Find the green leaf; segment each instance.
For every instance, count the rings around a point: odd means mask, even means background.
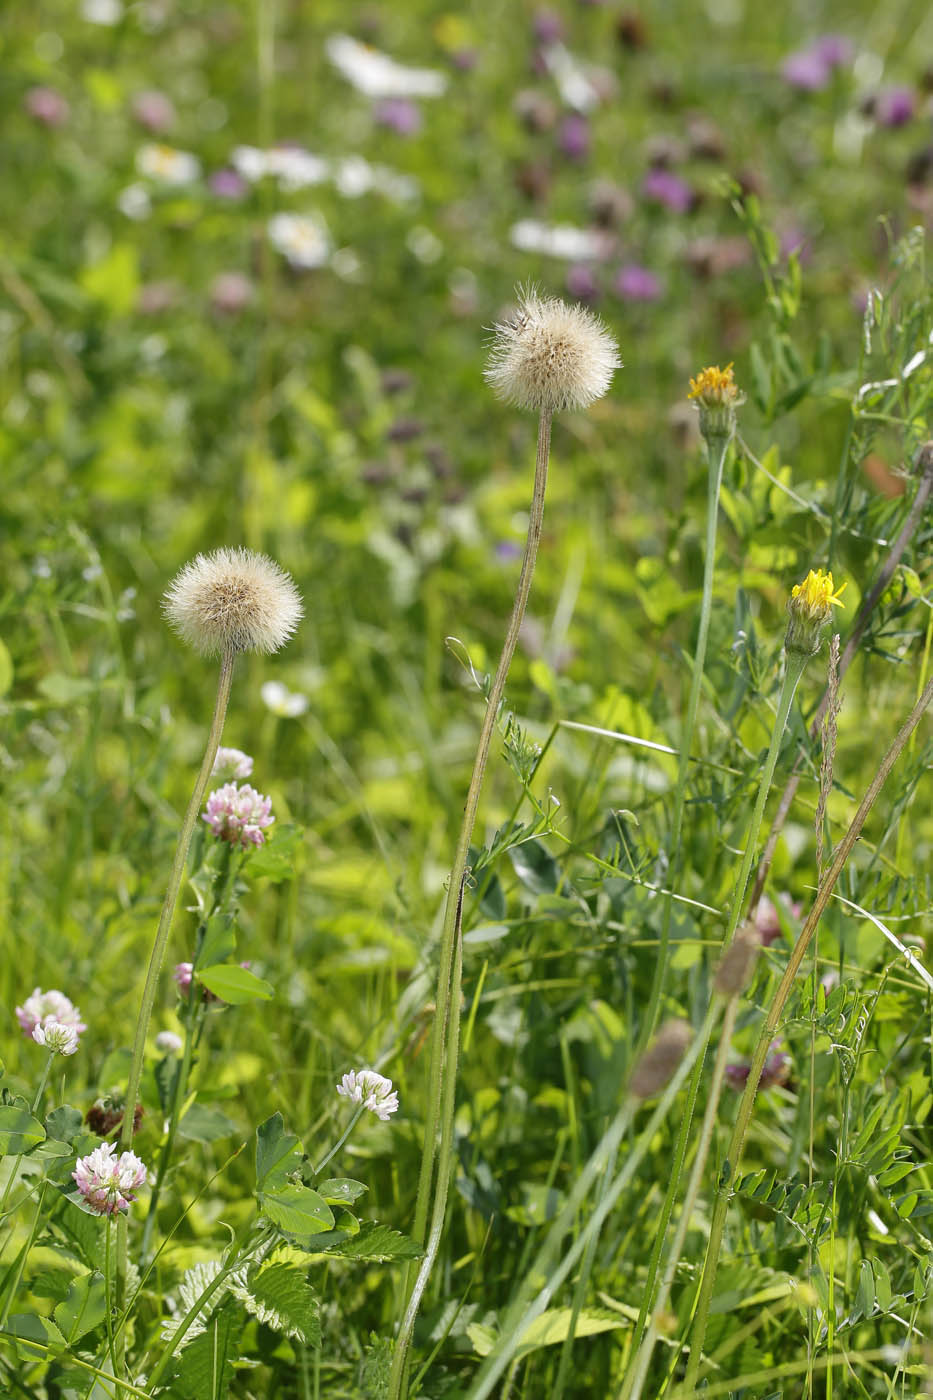
[[[859,1279],[855,1301],[854,1316],[870,1316],[874,1308],[875,1294],[874,1280],[871,1262],[867,1259],[863,1258],[860,1263]]]
[[[557,863],[540,840],[536,838],[524,841],[508,850],[509,858],[520,882],[530,892],[537,895],[554,893],[560,881],[560,871]]]
[[[511,931],[510,925],[502,923],[486,923],[472,929],[463,936],[464,945],[475,946],[497,942],[508,935]]]
[[[208,1317],[205,1331],[186,1346],[177,1359],[170,1394],[184,1400],[220,1400],[227,1395],[233,1376],[233,1364],[238,1352],[238,1344],[244,1321],[241,1307],[230,1299]]]
[[[294,878],[302,835],[300,829],[286,826],[276,830],[272,838],[248,854],[247,873],[251,876],[266,878],[274,882],[279,882]]]
[[[223,912],[212,915],[206,922],[204,936],[195,958],[193,966],[195,971],[217,964],[226,963],[235,956],[236,942],[233,914]]]
[[[51,1318],[45,1318],[33,1313],[28,1314],[12,1314],[8,1319],[4,1329],[17,1336],[59,1349],[67,1346],[67,1341]]]
[[[271,984],[253,974],[250,970],[234,964],[225,963],[203,968],[197,975],[200,982],[217,997],[228,1004],[237,1005],[258,999],[270,999],[274,994],[274,989]]]
[[[135,245],[128,242],[116,242],[102,259],[84,268],[79,278],[80,285],[92,298],[103,303],[107,310],[117,315],[130,313],[136,304],[139,283],[138,266],[138,253]]]
[[[11,688],[14,672],[12,660],[9,651],[4,642],[0,639],[0,696],[4,695]]]
[[[330,1179],[321,1184],[316,1188],[323,1199],[331,1205],[351,1205],[369,1189],[366,1185],[352,1179],[340,1179]]]
[[[46,1131],[42,1124],[25,1109],[12,1105],[2,1105],[0,1109],[0,1155],[19,1155],[28,1152],[46,1138]]]
[[[204,1142],[211,1142],[224,1138],[236,1130],[236,1124],[218,1108],[194,1102],[182,1118],[177,1130],[180,1137],[190,1140]]]
[[[104,1321],[106,1310],[105,1281],[102,1274],[95,1271],[78,1278],[72,1283],[64,1300],[55,1307],[53,1314],[55,1322],[68,1343],[73,1343],[92,1331]]]
[[[55,705],[68,706],[85,699],[98,689],[94,682],[84,678],[70,676],[60,673],[52,673],[43,677],[38,684],[38,689],[41,695]]]
[[[181,1061],[179,1057],[170,1055],[157,1062],[153,1071],[159,1097],[159,1101],[163,1114],[168,1115],[174,1100],[175,1088],[178,1076],[181,1071]]]
[[[333,1212],[324,1199],[315,1191],[308,1187],[297,1184],[287,1184],[272,1193],[260,1193],[260,1207],[263,1215],[287,1234],[303,1238],[308,1238],[332,1229],[335,1223]]]
[[[318,1347],[321,1341],[319,1306],[316,1297],[303,1272],[292,1264],[274,1263],[263,1268],[249,1280],[248,1291],[260,1308],[256,1314],[262,1322],[289,1337],[296,1337],[308,1345]]]
[[[328,1251],[347,1258],[383,1262],[421,1258],[422,1251],[415,1241],[386,1225],[370,1221],[362,1224],[359,1234],[336,1245]]]
[[[46,1132],[50,1138],[70,1144],[77,1135],[81,1132],[83,1120],[82,1115],[79,1111],[67,1105],[63,1105],[48,1114],[45,1121]]]
[[[256,1190],[272,1190],[286,1183],[288,1173],[297,1169],[302,1150],[298,1138],[286,1132],[282,1115],[277,1111],[258,1127],[256,1135]]]

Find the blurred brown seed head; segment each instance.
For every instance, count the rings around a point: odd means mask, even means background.
[[[714,978],[714,990],[722,997],[731,998],[739,995],[745,988],[751,976],[761,945],[759,933],[754,925],[749,924],[739,931],[730,946],[725,950]]]
[[[637,1098],[645,1099],[655,1096],[665,1087],[676,1070],[693,1036],[693,1031],[687,1022],[677,1019],[665,1022],[634,1068],[629,1085],[630,1092]]]

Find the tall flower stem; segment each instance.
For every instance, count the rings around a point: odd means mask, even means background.
[[[345,1130],[336,1143],[313,1171],[315,1177],[321,1174],[324,1168],[336,1155],[348,1140],[356,1125],[359,1121],[364,1111],[364,1105],[359,1105],[350,1120]]]
[[[793,984],[835,885],[861,833],[865,820],[899,756],[933,698],[933,683],[931,679],[895,738],[862,800],[849,828],[836,849],[832,862],[820,884],[814,904],[802,928],[765,1018],[737,1115],[726,1156],[730,1170],[720,1180],[711,1222],[708,1245],[698,1294],[689,1361],[685,1379],[685,1391],[695,1388],[701,1360],[732,1183],[736,1179],[746,1135],[763,1066]]]
[[[460,925],[468,857],[486,767],[507,678],[528,601],[542,529],[550,447],[551,413],[543,409],[539,419],[534,485],[526,543],[517,591],[500,659],[488,697],[449,882],[441,939],[422,1156],[412,1234],[420,1245],[425,1242],[433,1181],[433,1215],[442,1230],[451,1170],[453,1125],[461,1011],[461,968]],[[416,1278],[410,1268],[404,1293],[406,1307],[396,1344],[390,1381],[389,1400],[400,1400],[417,1309],[436,1256],[441,1232],[433,1230]],[[441,1133],[439,1152],[436,1142],[439,1124]]]
[[[203,1020],[203,1003],[194,1003],[193,998],[200,989],[193,979],[189,988],[189,1004],[185,1032],[185,1042],[182,1059],[178,1066],[173,1088],[168,1127],[151,1193],[140,1251],[141,1260],[144,1264],[148,1257],[161,1191],[173,1152],[182,1107],[187,1089],[195,1047]]]
[[[668,893],[665,899],[648,1007],[640,1029],[634,1057],[643,1052],[656,1027],[668,967],[675,884],[681,861],[681,842],[687,783],[705,664],[712,607],[719,500],[725,460],[732,434],[709,434],[705,439],[708,465],[706,522],[702,598],[689,697],[681,736],[669,842]],[[590,1278],[597,1242],[595,1238],[584,1255],[573,1298],[571,1318],[567,1337],[564,1341],[555,1391],[555,1400],[562,1395],[570,1370],[575,1330]],[[663,1241],[679,1174],[679,1169],[672,1174],[657,1239]],[[616,1162],[613,1155],[600,1187],[600,1202],[612,1179]],[[646,1293],[643,1298],[639,1329],[644,1327],[647,1314]],[[649,1271],[649,1283],[652,1287],[658,1261],[656,1257]],[[690,1119],[696,1092],[688,1091]]]
[[[699,623],[688,704],[681,738],[676,785],[674,794],[669,849],[669,885],[671,892],[666,898],[651,991],[635,1054],[642,1052],[653,1034],[657,1023],[668,963],[673,904],[673,888],[680,865],[682,828],[689,766],[704,672],[712,605],[719,498],[725,459],[730,439],[728,435],[710,436],[706,440],[708,464],[708,482],[703,587]]]
[[[142,1071],[146,1040],[165,951],[184,874],[193,831],[209,780],[222,733],[230,693],[235,657],[234,651],[229,649],[222,655],[217,694],[204,757],[181,826],[147,971],[133,1045],[120,1141],[122,1150],[128,1150],[132,1141],[134,1115]],[[127,1219],[122,1215],[118,1227],[116,1298],[118,1310],[122,1307],[125,1296],[127,1256]]]
[[[733,894],[723,947],[728,947],[737,929],[754,860],[764,812],[792,702],[808,657],[798,652],[787,652],[785,672],[770,743],[754,808],[746,835],[743,860]],[[686,1095],[684,1109],[672,1157],[672,1170],[657,1224],[631,1350],[632,1356],[637,1354],[645,1334],[648,1319],[653,1307],[655,1286],[666,1234],[683,1173],[708,1042],[701,1046]]]
[[[854,621],[839,663],[838,677],[840,682],[857,654],[860,643],[877,603],[886,589],[906,549],[924,516],[927,504],[933,492],[933,453],[924,459],[924,471],[907,516],[873,584],[864,598]],[[759,865],[749,907],[754,909],[762,895],[779,838],[800,782],[803,759],[802,754],[795,764],[775,813]],[[828,689],[823,695],[809,726],[809,738],[817,739],[829,701]]]

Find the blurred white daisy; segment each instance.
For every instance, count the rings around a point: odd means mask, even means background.
[[[326,179],[329,172],[329,162],[298,147],[289,147],[273,147],[265,156],[267,172],[277,177],[280,187],[285,191],[290,192],[321,183]]]
[[[357,90],[374,99],[393,97],[426,98],[442,96],[447,88],[446,75],[434,70],[410,68],[398,63],[388,55],[368,46],[345,34],[333,34],[326,41],[325,48],[330,61]]]
[[[119,23],[123,16],[123,7],[122,0],[83,0],[81,8],[81,15],[88,22],[103,26],[113,26]]]
[[[272,680],[264,683],[261,687],[261,698],[270,711],[280,717],[296,717],[306,712],[309,706],[309,698],[300,692],[292,692],[281,682]]]
[[[332,247],[324,222],[316,215],[303,215],[283,212],[272,216],[268,224],[268,234],[270,241],[292,266],[300,268],[316,268],[327,262]]]
[[[199,178],[201,169],[199,160],[192,154],[167,146],[155,143],[144,145],[136,154],[136,168],[141,175],[171,185],[182,185],[191,183]]]
[[[586,71],[562,44],[552,44],[543,50],[544,62],[554,78],[563,103],[577,112],[588,112],[599,102],[599,93],[587,75]]]
[[[509,234],[513,245],[522,251],[540,253],[574,262],[604,259],[611,252],[611,239],[603,232],[566,225],[546,225],[537,220],[526,219],[514,224]]]
[[[142,184],[133,183],[120,192],[116,201],[118,209],[128,218],[137,221],[143,220],[148,217],[151,212],[151,200],[148,191]]]
[[[229,162],[241,177],[251,183],[255,183],[266,175],[269,169],[268,157],[266,152],[258,148],[241,144],[233,149]]]

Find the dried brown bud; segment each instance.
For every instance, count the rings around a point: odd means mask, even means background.
[[[923,478],[933,477],[933,441],[928,441],[920,446],[914,457],[914,467],[917,474]]]
[[[638,1098],[645,1099],[655,1096],[665,1087],[677,1068],[693,1036],[693,1032],[688,1023],[682,1020],[670,1020],[663,1025],[652,1042],[641,1056],[632,1073],[629,1088],[631,1093]]]
[[[743,991],[751,976],[761,945],[760,933],[753,924],[748,924],[739,931],[721,958],[713,983],[715,992],[725,998],[731,998],[739,995]]]

